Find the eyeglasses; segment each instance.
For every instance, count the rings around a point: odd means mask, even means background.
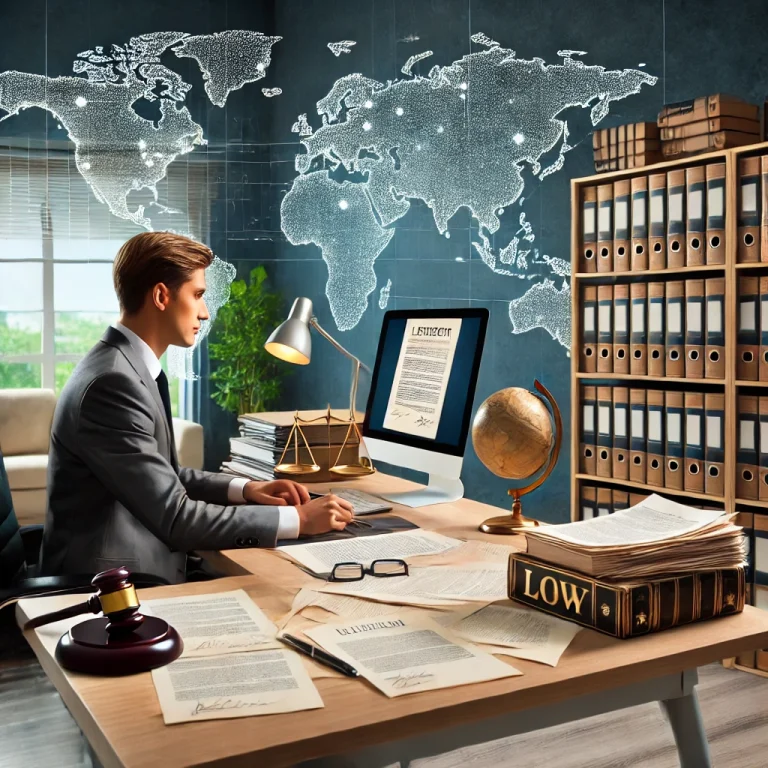
[[[408,576],[408,566],[405,561],[398,559],[381,559],[372,561],[370,567],[366,568],[363,564],[356,562],[345,562],[334,565],[329,581],[344,582],[363,580],[365,573],[377,577]]]

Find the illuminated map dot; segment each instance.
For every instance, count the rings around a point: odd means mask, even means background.
[[[524,142],[525,138],[522,133],[516,133],[513,137],[514,142],[518,145],[522,144]]]
[[[442,126],[438,126],[437,131],[438,133],[442,134],[444,131],[444,127]]]
[[[343,199],[339,201],[339,205],[340,209],[344,210],[348,210],[349,205],[348,201]]]
[[[396,115],[401,116],[404,114],[404,111],[402,107],[399,107],[395,109]]]
[[[76,105],[79,107],[84,107],[87,105],[88,101],[84,97],[80,96],[78,96],[75,100]]]
[[[462,82],[459,86],[460,89],[466,91],[468,87],[468,86],[466,82]]]
[[[371,130],[372,126],[371,123],[366,121],[366,122],[363,123],[363,127],[362,125],[364,131],[368,131]]]
[[[367,100],[364,104],[364,107],[369,109],[373,107],[373,103],[371,100]]]
[[[446,231],[445,233],[445,237],[446,239],[450,239],[451,235],[450,236],[450,232]]]

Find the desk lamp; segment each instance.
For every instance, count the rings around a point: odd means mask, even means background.
[[[370,373],[370,369],[358,358],[346,349],[321,327],[313,313],[312,301],[304,296],[295,299],[287,319],[271,333],[265,344],[266,351],[281,360],[300,365],[310,364],[312,340],[309,327],[314,329],[352,362],[352,372],[349,401],[349,428],[344,442],[345,446],[350,436],[354,432],[361,447],[364,445],[361,434],[357,426],[355,408],[359,378],[360,368]],[[338,465],[338,460],[330,469],[330,473],[351,477],[372,474],[374,470],[368,455],[362,457],[359,464]],[[297,472],[302,465],[296,464]]]

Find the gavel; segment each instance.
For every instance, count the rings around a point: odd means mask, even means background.
[[[160,617],[146,616],[139,612],[140,603],[128,569],[121,567],[98,573],[91,581],[97,592],[82,603],[34,618],[25,624],[24,630],[32,629],[58,621],[89,613],[103,613],[103,617],[86,620],[75,625],[58,640],[55,656],[61,666],[73,671],[89,674],[116,676],[146,671],[174,662],[183,652],[183,641],[175,629]]]
[[[140,604],[135,588],[130,580],[131,573],[125,566],[102,572],[96,575],[91,582],[97,591],[86,602],[36,617],[25,623],[24,630],[32,629],[61,620],[88,613],[103,613],[108,620],[105,628],[108,633],[115,636],[136,630],[144,621],[145,617],[138,611]]]

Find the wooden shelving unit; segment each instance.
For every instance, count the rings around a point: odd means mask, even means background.
[[[580,265],[581,246],[581,204],[582,188],[654,173],[725,161],[725,265],[694,266],[678,269],[649,270],[633,272],[577,273],[572,274],[572,311],[571,478],[571,518],[579,520],[581,489],[583,483],[634,492],[657,492],[695,504],[704,501],[723,506],[729,512],[744,512],[744,517],[753,518],[753,531],[768,531],[768,504],[763,501],[738,498],[736,494],[737,422],[737,396],[746,389],[768,389],[768,382],[736,379],[738,290],[739,276],[761,269],[768,273],[768,262],[737,263],[738,237],[738,178],[739,160],[744,157],[768,154],[768,142],[635,169],[601,174],[571,181],[571,237],[572,265]],[[583,383],[599,381],[665,383],[679,390],[681,384],[700,391],[725,391],[724,496],[671,489],[624,480],[579,473],[582,408],[580,402]],[[583,373],[579,371],[582,312],[582,286],[661,277],[675,279],[706,276],[700,273],[712,273],[725,276],[725,379],[694,379],[675,377],[635,376],[629,374]],[[768,673],[755,668],[754,660],[746,654],[737,658],[724,660],[723,665],[768,677]],[[755,591],[761,588],[753,581],[751,601],[755,604]]]
[[[740,388],[768,388],[768,382],[736,380],[737,308],[738,276],[743,271],[762,269],[768,270],[768,262],[737,264],[737,235],[738,167],[739,159],[746,156],[768,154],[768,142],[624,171],[612,172],[571,180],[571,264],[580,265],[581,239],[581,201],[583,188],[660,172],[718,162],[726,163],[725,196],[725,265],[703,265],[671,269],[593,273],[573,272],[572,277],[572,320],[571,459],[571,518],[579,520],[581,484],[604,485],[622,489],[664,493],[683,499],[706,501],[724,505],[727,510],[736,511],[738,504],[750,508],[766,507],[764,502],[745,500],[736,498],[736,463],[737,395]],[[581,419],[580,394],[584,382],[634,381],[652,384],[668,384],[679,389],[681,384],[703,391],[725,391],[725,422],[724,493],[723,497],[670,489],[611,478],[579,474]],[[725,275],[725,342],[726,370],[724,379],[694,379],[679,377],[636,376],[629,374],[601,373],[584,373],[579,371],[582,312],[582,286],[657,278],[683,279],[704,274]]]

